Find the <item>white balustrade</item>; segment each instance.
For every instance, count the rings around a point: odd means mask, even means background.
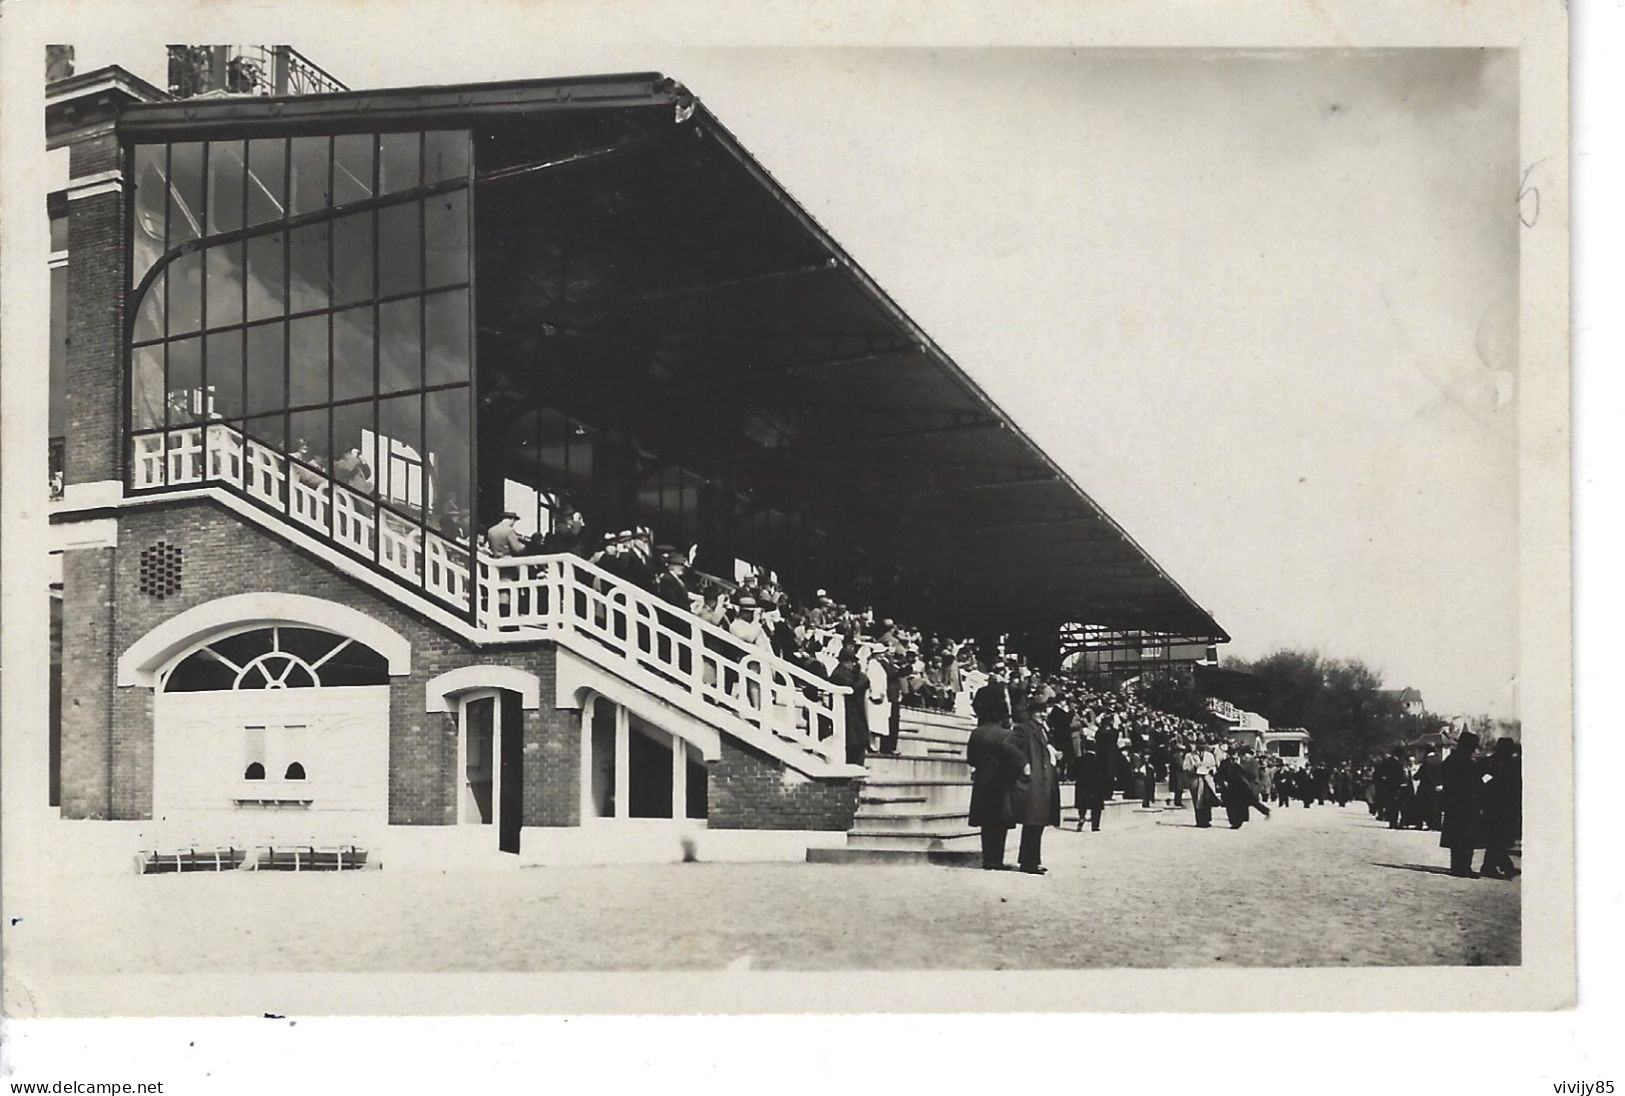
[[[288,517],[367,558],[375,558],[382,567],[459,609],[475,597],[477,626],[498,633],[529,631],[576,635],[665,694],[688,700],[697,717],[720,710],[839,764],[845,755],[844,696],[849,690],[806,673],[763,648],[750,644],[571,554],[500,558],[478,555],[471,575],[468,549],[295,462],[280,451],[220,423],[190,429],[134,438],[132,481],[137,488],[211,481],[228,484],[281,510],[286,491]]]

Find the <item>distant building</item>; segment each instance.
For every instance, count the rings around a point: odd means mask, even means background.
[[[1307,731],[1299,728],[1280,728],[1266,732],[1263,736],[1264,750],[1282,759],[1284,763],[1290,767],[1303,767],[1309,765],[1309,750],[1310,736]]]
[[[1424,703],[1422,695],[1418,690],[1408,686],[1397,690],[1383,690],[1381,695],[1394,698],[1400,705],[1406,715],[1420,716],[1424,710]]]

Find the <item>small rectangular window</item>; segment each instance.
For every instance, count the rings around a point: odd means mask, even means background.
[[[339,205],[372,197],[374,181],[374,153],[377,138],[371,134],[347,134],[336,137],[334,143],[333,186],[334,204]]]
[[[379,192],[384,193],[399,192],[415,188],[420,185],[421,171],[420,156],[421,152],[421,133],[386,133],[381,139]]]
[[[286,140],[282,138],[251,140],[248,147],[247,182],[247,227],[283,219],[286,214]]]
[[[208,222],[210,235],[242,228],[244,215],[245,145],[239,141],[227,142],[210,142],[208,149]]]
[[[247,242],[247,317],[249,321],[284,316],[286,303],[284,236],[279,232],[249,238]]]

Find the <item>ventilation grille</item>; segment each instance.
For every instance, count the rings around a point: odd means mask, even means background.
[[[175,595],[181,590],[183,556],[181,547],[160,540],[151,546],[142,550],[140,557],[140,592],[161,599]]]

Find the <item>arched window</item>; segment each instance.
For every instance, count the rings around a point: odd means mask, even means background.
[[[303,765],[299,762],[295,761],[288,765],[283,779],[291,781],[301,781],[307,778]]]
[[[180,660],[161,681],[161,691],[175,692],[294,689],[388,684],[386,659],[369,647],[334,633],[303,627],[275,626],[234,633],[207,642]]]
[[[244,780],[265,780],[265,772],[264,765],[260,762],[256,761],[249,764],[244,773]]]

